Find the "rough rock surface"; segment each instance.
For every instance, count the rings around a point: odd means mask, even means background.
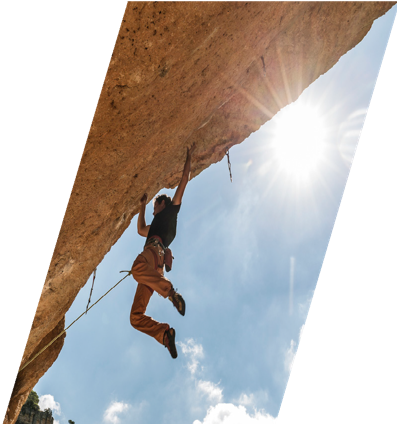
[[[278,112],[283,107],[296,100],[305,88],[334,65],[340,57],[359,43],[371,27],[373,21],[392,7],[395,2],[317,2],[297,3],[267,2],[263,3],[223,2],[154,3],[130,2],[127,6],[100,98],[34,320],[21,365],[25,364],[42,343],[62,331],[65,314],[95,268],[128,226],[132,218],[138,212],[140,196],[146,191],[150,199],[163,187],[174,187],[180,177],[185,157],[186,147],[196,142],[198,146],[192,168],[193,177],[210,165],[222,159],[227,148],[241,142]],[[5,420],[7,424],[14,423],[30,391],[56,358],[63,344],[61,338],[18,375]]]
[[[54,420],[54,418],[45,412],[44,411],[40,411],[28,410],[24,412],[22,410],[17,419],[16,424],[53,424]]]

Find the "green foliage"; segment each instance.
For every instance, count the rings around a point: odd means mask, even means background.
[[[71,424],[75,424],[75,422],[71,420],[68,420],[68,423]]]
[[[40,411],[39,402],[39,397],[36,392],[32,390],[27,399],[21,410],[22,415],[23,414],[29,414],[34,413]],[[45,413],[47,417],[52,418],[52,416],[53,412],[52,412],[51,408],[46,408],[43,412]]]
[[[32,390],[29,395],[26,402],[25,403],[22,408],[21,412],[34,411],[40,411],[39,402],[39,397],[35,391],[33,390]]]

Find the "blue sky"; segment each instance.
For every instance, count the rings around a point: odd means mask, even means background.
[[[234,183],[230,183],[226,160],[212,166],[188,184],[179,216],[177,237],[172,245],[175,258],[174,268],[168,276],[187,301],[186,317],[180,317],[168,301],[153,295],[148,310],[149,315],[176,327],[179,357],[173,361],[166,350],[152,339],[132,329],[129,323],[129,313],[136,285],[132,277],[128,278],[68,331],[65,346],[56,362],[35,387],[40,396],[50,394],[59,405],[60,414],[54,416],[62,424],[71,418],[78,423],[111,422],[162,423],[171,422],[215,423],[211,417],[219,411],[235,416],[240,413],[247,422],[266,422],[277,416],[289,376],[291,365],[316,285],[349,171],[349,164],[364,120],[395,13],[395,8],[377,22],[362,43],[341,59],[335,67],[306,90],[294,107],[302,103],[315,108],[327,127],[326,158],[311,175],[309,183],[298,184],[278,169],[271,143],[277,136],[277,122],[283,123],[283,111],[242,144],[230,150]],[[145,241],[136,234],[136,217],[129,228],[99,266],[95,283],[93,302],[120,278],[119,270],[128,269]],[[92,280],[80,292],[66,318],[68,324],[85,309]],[[294,261],[292,311],[290,305],[291,257]],[[151,220],[152,207],[148,204],[147,221]],[[177,412],[168,406],[178,404]]]

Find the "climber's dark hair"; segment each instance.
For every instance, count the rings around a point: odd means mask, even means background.
[[[162,203],[163,199],[165,201],[165,205],[167,206],[171,204],[172,200],[170,197],[165,194],[161,194],[161,195],[156,196],[154,201],[160,203]]]

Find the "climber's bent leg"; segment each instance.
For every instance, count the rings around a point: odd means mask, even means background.
[[[165,331],[169,330],[169,325],[165,323],[160,323],[145,314],[147,305],[154,291],[149,287],[143,284],[138,284],[137,288],[131,310],[130,319],[131,325],[136,329],[156,339],[161,344],[163,344],[164,336]]]

